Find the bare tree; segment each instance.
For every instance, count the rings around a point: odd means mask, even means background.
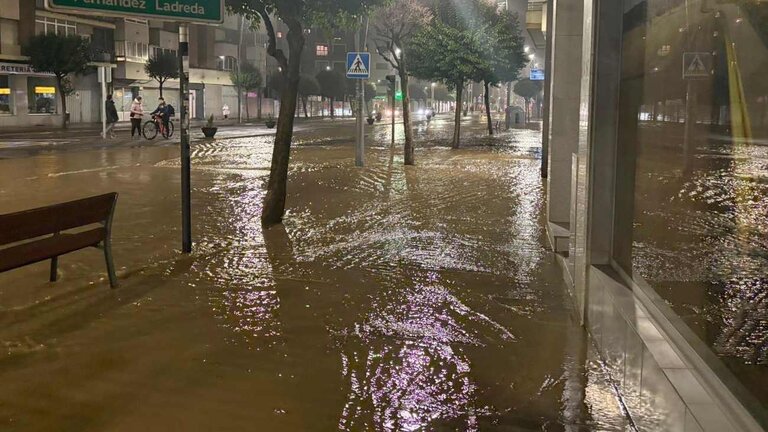
[[[374,17],[374,42],[378,52],[397,72],[400,78],[403,94],[403,119],[405,132],[404,161],[407,166],[415,164],[414,157],[413,138],[409,108],[410,108],[410,98],[408,88],[409,80],[407,62],[408,45],[413,35],[423,26],[429,24],[433,16],[431,11],[418,0],[395,0],[388,6],[378,9]]]

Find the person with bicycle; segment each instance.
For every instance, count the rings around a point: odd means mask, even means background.
[[[150,114],[153,118],[157,118],[162,122],[161,135],[166,136],[167,132],[163,132],[169,130],[170,112],[170,105],[166,104],[164,98],[160,97],[158,107]]]

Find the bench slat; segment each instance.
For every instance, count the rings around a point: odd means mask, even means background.
[[[55,233],[95,223],[102,223],[108,220],[116,201],[117,193],[110,193],[65,203],[8,214],[0,215],[0,245],[4,245]]]
[[[100,227],[98,228],[72,234],[63,234],[42,239],[3,249],[0,250],[0,272],[10,270],[78,250],[97,245],[106,238],[107,232],[106,228]]]

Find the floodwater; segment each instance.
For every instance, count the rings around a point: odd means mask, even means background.
[[[657,291],[692,330],[720,356],[725,364],[764,407],[768,406],[768,202],[768,146],[757,143],[737,143],[725,136],[713,135],[700,144],[688,169],[684,169],[679,149],[651,146],[640,156],[638,165],[635,220],[634,267]],[[672,133],[665,130],[666,141]]]
[[[536,132],[518,131],[495,140],[466,140],[494,145],[451,150],[441,145],[450,135],[447,119],[417,126],[417,136],[431,145],[416,150],[418,166],[403,168],[400,153],[389,150],[387,127],[375,128],[364,169],[353,167],[350,129],[298,136],[292,160],[286,226],[263,231],[258,221],[271,150],[270,137],[195,143],[193,150],[193,202],[195,250],[191,256],[179,255],[179,159],[175,147],[135,148],[44,154],[29,158],[0,160],[0,213],[116,190],[120,195],[114,227],[114,252],[122,287],[112,291],[107,287],[100,251],[82,251],[60,258],[61,281],[48,284],[46,263],[0,274],[0,428],[4,431],[125,431],[146,430],[287,431],[546,430],[630,430],[585,333],[574,323],[561,271],[544,245],[542,181],[539,177],[540,144]],[[482,124],[467,120],[467,134],[482,134]]]

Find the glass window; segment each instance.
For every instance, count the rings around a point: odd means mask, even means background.
[[[169,54],[175,56],[177,56],[177,50],[158,47],[156,46],[150,46],[150,51],[151,57],[155,58],[156,57],[161,54]]]
[[[0,75],[0,115],[4,115],[13,114],[13,106],[11,102],[12,94],[9,81],[9,76],[5,75]]]
[[[48,78],[28,77],[28,83],[29,111],[32,114],[56,114],[58,107],[57,89],[54,78]]]
[[[218,58],[218,62],[217,66],[219,70],[227,71],[236,70],[237,68],[237,59],[231,56],[221,56]]]
[[[116,48],[115,52],[116,56],[129,58],[135,60],[148,60],[150,49],[149,45],[141,42],[129,41],[116,41]]]
[[[35,23],[35,29],[37,34],[55,34],[67,36],[68,35],[77,35],[77,28],[75,23],[68,21],[59,19],[44,17],[37,17]]]
[[[633,224],[625,229],[632,237],[616,259],[627,272],[647,281],[691,329],[764,406],[768,404],[768,202],[768,3],[750,0],[713,1],[700,4],[677,0],[625,0],[619,135],[619,153],[626,166],[620,171],[634,173],[628,213],[634,215]]]
[[[316,47],[316,56],[328,56],[329,52],[329,48],[328,45],[324,44],[318,44]]]

